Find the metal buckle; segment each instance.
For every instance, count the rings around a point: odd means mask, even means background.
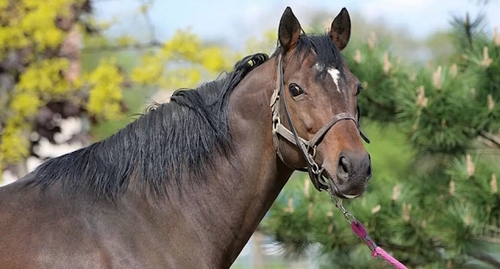
[[[277,133],[278,125],[282,124],[281,123],[281,121],[279,115],[277,113],[273,113],[272,120],[272,130],[273,134],[276,134]]]
[[[355,221],[357,221],[357,219],[347,210],[343,207],[341,198],[337,198],[333,193],[331,188],[327,188],[329,189],[327,190],[332,200],[334,201],[335,205],[342,213],[347,222],[350,224]]]
[[[270,103],[270,107],[273,107],[276,103],[279,98],[279,88],[278,88],[276,89],[275,89],[271,97]]]

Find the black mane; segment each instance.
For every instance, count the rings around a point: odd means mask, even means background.
[[[326,74],[328,68],[332,67],[338,70],[341,76],[345,75],[344,74],[343,69],[343,57],[340,51],[337,47],[332,40],[331,36],[327,34],[321,35],[307,35],[304,33],[299,36],[298,43],[295,52],[295,56],[302,60],[310,53],[314,50],[316,54],[318,63],[325,67],[320,74],[322,77]],[[276,56],[277,54],[282,53],[282,48],[278,46],[277,50],[271,56]]]
[[[264,54],[254,54],[246,57],[237,63],[233,71],[214,81],[208,82],[193,90],[178,90],[171,96],[171,102],[157,106],[109,138],[68,154],[49,160],[41,165],[31,175],[26,184],[30,186],[40,185],[44,191],[56,182],[61,182],[63,192],[68,193],[83,188],[89,190],[96,199],[104,198],[114,200],[124,193],[133,177],[141,178],[143,183],[141,189],[157,197],[167,196],[168,185],[179,185],[189,178],[201,182],[205,177],[205,173],[214,166],[213,156],[217,154],[228,156],[232,148],[228,119],[228,100],[233,90],[250,71],[267,60],[268,56]]]

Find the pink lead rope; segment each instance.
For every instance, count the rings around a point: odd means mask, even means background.
[[[377,256],[381,256],[385,260],[396,268],[399,269],[406,269],[408,268],[393,257],[380,247],[376,245],[374,241],[371,239],[363,225],[359,221],[355,220],[350,223],[351,228],[356,235],[369,247],[372,252],[372,256],[376,258]]]
[[[364,226],[349,212],[344,208],[342,204],[342,200],[339,200],[329,191],[331,197],[334,201],[337,208],[341,210],[348,223],[350,224],[351,228],[356,235],[369,247],[372,252],[372,256],[376,258],[379,256],[389,263],[395,268],[400,269],[409,269],[396,259],[389,254],[375,243],[368,234]]]

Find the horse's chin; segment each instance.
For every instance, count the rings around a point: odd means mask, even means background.
[[[356,190],[353,194],[352,191],[348,191],[339,187],[340,185],[338,181],[334,176],[333,178],[326,168],[325,173],[326,171],[325,175],[327,179],[331,189],[333,190],[333,194],[338,197],[344,199],[354,199],[359,197],[365,192],[366,188],[366,185],[361,188],[356,188]]]
[[[338,193],[337,196],[341,197],[339,198],[348,199],[354,199],[359,197],[363,194],[351,195],[346,194]]]

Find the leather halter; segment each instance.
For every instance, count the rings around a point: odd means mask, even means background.
[[[359,128],[359,120],[356,120],[349,112],[343,112],[336,115],[316,133],[309,141],[300,137],[297,133],[296,129],[292,121],[286,101],[284,90],[284,84],[282,60],[281,54],[278,54],[278,71],[279,77],[277,80],[277,85],[272,95],[270,104],[272,111],[273,137],[273,142],[278,155],[282,161],[286,164],[281,153],[279,146],[279,136],[298,147],[307,163],[307,167],[297,169],[289,166],[290,168],[302,171],[308,171],[310,177],[315,187],[318,191],[330,189],[330,185],[328,183],[323,177],[324,168],[319,166],[314,159],[316,152],[316,148],[328,131],[338,122],[344,120],[352,120],[356,125],[362,138],[369,144],[369,139],[363,134]],[[284,113],[290,126],[291,130],[287,129],[281,122],[279,107],[280,95],[283,96]],[[359,106],[358,108],[358,117],[359,115]]]

